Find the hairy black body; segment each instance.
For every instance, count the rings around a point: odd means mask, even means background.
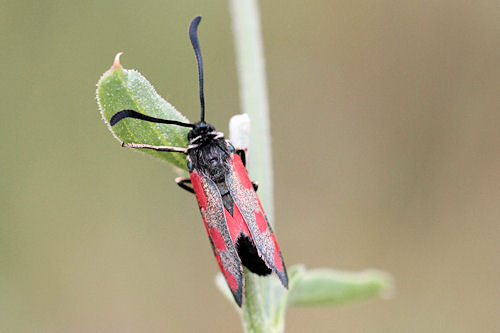
[[[205,123],[198,123],[188,134],[189,143],[187,155],[187,165],[190,172],[195,169],[207,176],[216,183],[224,182],[226,173],[230,167],[230,157],[231,151],[222,133],[218,133],[212,125]]]

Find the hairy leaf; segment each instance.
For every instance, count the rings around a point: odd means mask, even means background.
[[[157,93],[152,85],[138,71],[124,69],[119,62],[120,52],[115,58],[113,66],[103,74],[97,84],[97,99],[102,117],[115,137],[121,142],[130,143],[137,143],[166,146],[187,147],[187,136],[188,128],[165,124],[158,124],[130,118],[122,120],[113,127],[109,126],[109,119],[118,111],[129,109],[154,117],[185,122],[189,122],[187,118],[180,113]],[[184,155],[179,153],[159,152],[147,149],[141,149],[146,153],[171,163],[180,168],[187,169]]]
[[[302,277],[290,292],[288,296],[288,306],[312,306],[335,305],[357,300],[361,300],[376,296],[391,296],[394,290],[392,277],[384,272],[373,270],[369,270],[358,272],[347,272],[324,268],[305,271]]]

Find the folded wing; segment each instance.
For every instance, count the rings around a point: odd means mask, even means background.
[[[196,170],[193,170],[190,175],[192,183],[198,202],[203,220],[216,258],[220,268],[236,301],[240,307],[242,303],[244,280],[241,260],[238,255],[235,245],[231,237],[226,218],[227,212],[224,207],[221,195],[217,186],[210,178],[199,174]]]
[[[232,154],[231,159],[231,169],[226,174],[225,178],[228,189],[238,209],[245,221],[258,254],[269,268],[276,273],[284,286],[288,289],[288,279],[285,266],[274,234],[268,222],[261,204],[240,158],[237,154]]]

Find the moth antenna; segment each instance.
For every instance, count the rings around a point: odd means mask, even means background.
[[[193,20],[190,25],[189,30],[189,34],[190,40],[194,50],[196,57],[198,66],[199,80],[200,101],[201,107],[201,113],[200,122],[205,123],[205,106],[203,84],[203,65],[201,51],[198,38],[197,33],[198,26],[201,20],[201,16],[196,16]]]
[[[148,116],[144,114],[137,112],[133,110],[121,110],[113,115],[109,121],[111,126],[113,126],[120,121],[125,118],[132,118],[146,121],[150,122],[159,123],[170,124],[185,127],[194,128],[195,126],[194,124],[186,123],[178,121],[172,120],[162,119]]]

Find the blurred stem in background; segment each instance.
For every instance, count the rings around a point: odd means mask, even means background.
[[[230,0],[230,4],[238,73],[241,109],[243,114],[248,114],[251,120],[250,135],[248,155],[248,171],[251,177],[265,184],[265,188],[259,191],[259,196],[266,210],[266,214],[271,224],[274,225],[273,173],[269,110],[264,54],[259,12],[256,0]]]
[[[260,187],[259,195],[270,224],[274,227],[274,204],[272,155],[268,99],[263,44],[257,0],[229,0],[230,5],[239,84],[241,112],[250,116],[250,126],[247,169],[251,178],[256,179],[264,185]],[[269,311],[276,307],[275,299],[270,297],[271,293],[270,279],[257,276],[245,269],[245,296],[241,316],[245,332],[280,332],[284,330],[283,318],[277,323],[277,327],[273,327]],[[231,133],[232,138],[237,135]]]

